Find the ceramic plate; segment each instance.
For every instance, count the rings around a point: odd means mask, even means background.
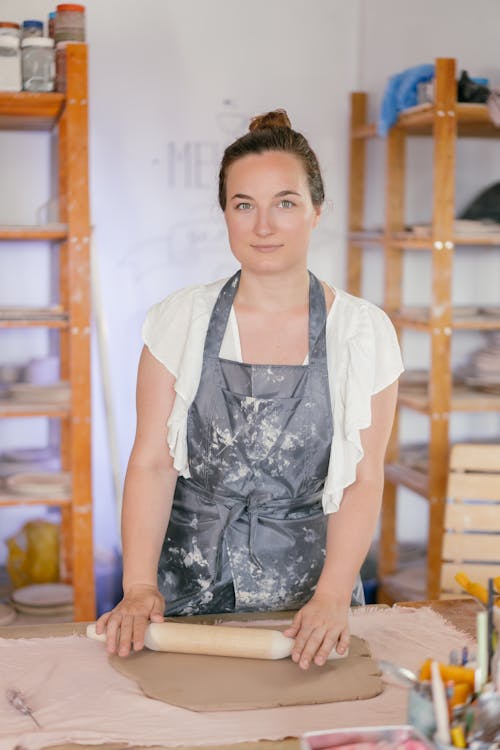
[[[47,617],[58,616],[65,617],[72,621],[74,614],[74,609],[72,605],[50,606],[34,606],[24,605],[11,600],[11,605],[17,612],[31,616],[38,617]]]
[[[69,474],[64,472],[59,473],[45,472],[34,472],[32,473],[17,473],[9,475],[5,479],[5,484],[8,490],[17,493],[25,495],[29,494],[38,497],[52,497],[63,498],[68,496],[71,490],[71,479]]]
[[[71,606],[73,602],[73,587],[69,584],[57,583],[34,584],[22,587],[12,592],[11,597],[14,604],[24,606],[32,609],[36,607],[41,608]]]

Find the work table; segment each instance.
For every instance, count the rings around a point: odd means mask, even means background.
[[[458,599],[427,602],[408,602],[401,605],[412,607],[429,606],[459,630],[473,637],[475,636],[475,616],[480,606],[472,599]],[[86,623],[54,623],[56,624],[10,626],[0,627],[0,638],[30,638],[57,637],[85,633]],[[276,741],[269,741],[251,742],[226,745],[216,745],[221,750],[299,750],[299,739],[293,738]],[[245,620],[270,619],[269,613],[231,616],[232,620],[238,619]],[[178,618],[186,622],[210,622],[214,618],[200,617]],[[57,745],[57,750],[81,750],[82,746],[73,744]],[[97,746],[103,750],[116,750],[124,748],[123,744],[108,744]],[[277,619],[283,619],[291,613],[273,613],[273,617]],[[184,746],[178,750],[196,750],[188,746]],[[160,750],[156,748],[150,746],[148,750]],[[135,745],[133,750],[139,750],[139,746]]]

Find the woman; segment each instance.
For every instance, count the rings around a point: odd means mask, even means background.
[[[170,615],[287,609],[299,610],[286,634],[296,639],[292,658],[303,668],[324,663],[332,648],[343,654],[349,645],[348,606],[363,603],[359,570],[367,552],[378,517],[383,487],[383,460],[394,416],[398,377],[403,369],[393,326],[381,309],[318,281],[306,268],[310,235],[319,220],[325,191],[316,157],[304,137],[292,129],[285,111],[279,110],[253,119],[248,132],[225,150],[219,177],[219,201],[225,216],[231,250],[242,268],[230,280],[181,290],[150,310],[143,329],[145,343],[139,366],[137,392],[137,431],[125,481],[122,527],[124,562],[124,600],[97,621],[98,633],[106,630],[108,650],[124,656],[143,647],[146,624]]]

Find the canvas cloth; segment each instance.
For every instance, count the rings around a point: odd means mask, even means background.
[[[364,701],[347,702],[243,711],[198,713],[146,698],[134,682],[117,673],[109,664],[102,644],[79,636],[62,638],[0,639],[0,750],[12,750],[17,746],[33,750],[70,741],[90,745],[112,742],[173,747],[177,745],[218,745],[262,739],[278,739],[314,730],[374,725],[401,724],[405,721],[407,693],[403,688],[388,685],[378,697]],[[396,609],[384,610],[357,610],[351,614],[351,632],[368,640],[373,657],[391,660],[415,670],[427,657],[446,660],[451,648],[471,647],[474,642],[430,609]],[[5,699],[7,687],[14,687],[24,692],[42,727],[38,731],[30,720],[13,711]]]

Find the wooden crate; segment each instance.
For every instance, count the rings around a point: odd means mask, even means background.
[[[464,571],[470,579],[487,586],[488,578],[500,576],[500,445],[478,444],[456,444],[451,451],[444,522],[444,530],[442,548],[441,591],[446,594],[462,591],[454,579],[456,572]]]

